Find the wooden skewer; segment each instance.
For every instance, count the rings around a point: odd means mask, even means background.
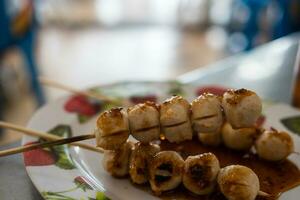
[[[95,92],[86,91],[82,91],[72,87],[65,85],[49,79],[43,77],[39,77],[39,81],[44,85],[53,87],[67,91],[71,92],[72,93],[79,94],[96,99],[102,101],[115,102],[117,103],[115,99],[99,94],[93,93]]]
[[[95,135],[93,134],[89,134],[87,135],[82,135],[69,138],[62,139],[53,141],[46,142],[38,144],[32,144],[15,148],[8,149],[6,150],[0,151],[0,157],[6,156],[19,153],[28,151],[33,150],[39,148],[44,148],[53,146],[57,145],[61,145],[70,143],[83,140],[95,138]]]
[[[271,195],[265,192],[261,191],[259,191],[258,194],[260,196],[266,197],[270,197]]]
[[[47,133],[30,129],[17,125],[11,123],[0,121],[0,127],[1,127],[14,130],[30,136],[38,137],[51,141],[62,139],[62,137],[61,137]],[[104,150],[100,148],[98,148],[88,144],[77,142],[73,142],[75,143],[71,143],[71,145],[76,146],[89,150],[101,153],[104,153]]]
[[[273,200],[279,198],[279,196],[272,195],[263,191],[258,191],[258,196],[264,197],[264,199],[268,199]]]

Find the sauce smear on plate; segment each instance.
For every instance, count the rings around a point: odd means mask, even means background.
[[[299,185],[300,185],[300,172],[297,166],[288,160],[285,160],[278,163],[270,162],[265,161],[260,159],[255,155],[251,153],[247,152],[238,152],[234,151],[222,146],[218,147],[210,147],[204,146],[195,140],[186,141],[179,144],[171,143],[165,140],[160,142],[161,150],[172,150],[177,151],[185,160],[188,155],[195,155],[207,152],[210,152],[215,154],[219,160],[221,167],[224,167],[229,165],[238,164],[246,166],[250,168],[258,175],[260,182],[260,190],[272,195],[272,198],[257,197],[257,199],[263,200],[264,199],[277,199],[281,193]],[[179,200],[220,200],[225,199],[220,192],[217,191],[212,194],[208,196],[196,196],[192,194],[186,189],[181,185],[176,189],[172,191],[164,193],[160,196],[161,199],[168,200],[174,199]]]

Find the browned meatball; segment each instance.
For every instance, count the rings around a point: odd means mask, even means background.
[[[283,131],[271,130],[269,131],[264,131],[264,133],[256,140],[255,145],[256,150],[259,157],[266,160],[271,161],[279,161],[284,159],[288,157],[294,150],[294,143],[292,137],[287,133]]]
[[[180,155],[177,152],[173,151],[162,151],[155,155],[151,163],[150,168],[150,177],[149,181],[150,181],[151,188],[155,194],[160,195],[162,192],[174,189],[175,188],[181,183],[182,179],[182,173],[183,169],[184,161]]]
[[[129,136],[129,128],[128,123],[127,112],[122,108],[113,108],[113,109],[106,111],[99,116],[97,122],[97,128],[95,132],[96,136],[96,138],[97,146],[107,150],[112,150],[117,149],[124,143],[125,143]]]
[[[255,140],[259,134],[259,131],[254,127],[245,128],[233,129],[229,123],[225,123],[222,128],[222,136],[223,142],[225,145],[227,147],[231,149],[238,150],[249,150],[253,145]]]
[[[172,98],[168,99],[164,102],[161,104],[160,111],[160,121],[162,129],[162,131],[168,141],[177,143],[181,142],[185,140],[191,140],[193,136],[190,119],[190,104],[183,98],[179,96],[173,96]]]
[[[115,150],[107,150],[104,152],[104,156],[102,162],[104,169],[113,176],[118,177],[123,177],[127,175],[129,171],[129,159],[132,151],[133,145],[133,143],[129,142],[125,142],[127,143],[122,144],[119,149]]]
[[[134,146],[132,153],[130,157],[129,173],[132,181],[137,184],[142,184],[147,182],[149,178],[149,165],[151,165],[151,161],[154,155],[160,151],[160,147],[158,145],[150,144],[136,143]]]
[[[233,128],[239,128],[252,127],[255,123],[258,118],[261,114],[262,108],[262,104],[260,99],[258,95],[254,92],[249,90],[244,89],[241,89],[237,90],[230,90],[225,93],[224,92],[222,103],[223,108],[226,116],[226,120],[231,124]]]
[[[218,175],[217,179],[219,187],[221,191],[228,200],[254,200],[258,194],[260,187],[259,180],[256,174],[249,168],[244,166],[238,165],[231,165],[221,169]]]
[[[220,169],[219,161],[215,155],[211,153],[206,153],[194,156],[190,156],[186,159],[184,164],[183,181],[184,186],[190,191],[198,195],[203,195],[208,194],[212,192],[216,184],[216,179]]]
[[[223,116],[222,111],[221,102],[219,97],[215,95],[207,93],[205,93],[197,98],[191,103],[192,115],[192,122],[193,128],[197,133],[202,132],[202,133],[217,132],[220,128],[223,122]]]
[[[159,112],[158,108],[156,104],[151,102],[145,102],[147,103],[138,104],[128,109],[128,116],[131,133],[133,137],[139,141],[144,143],[148,143],[154,140],[158,140],[160,135],[160,127],[159,116]]]

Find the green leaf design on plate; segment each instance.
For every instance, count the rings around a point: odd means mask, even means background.
[[[60,192],[43,192],[41,193],[42,195],[45,199],[46,200],[77,200],[75,199],[67,196],[59,193]]]
[[[170,84],[169,95],[178,95],[183,96],[185,95],[184,92],[182,83],[181,83],[177,81],[171,81]]]
[[[106,197],[104,193],[103,192],[99,192],[99,190],[96,194],[96,198],[93,198],[89,197],[88,200],[110,200],[110,198]]]
[[[86,122],[92,117],[88,116],[79,114],[77,115],[79,123],[81,124]]]
[[[300,116],[294,116],[292,117],[281,119],[282,124],[289,130],[295,133],[300,135]]]
[[[103,192],[97,192],[96,195],[96,200],[110,200],[108,197],[107,198]]]
[[[74,178],[74,182],[76,186],[72,188],[61,191],[52,192],[50,191],[45,191],[41,193],[43,197],[47,200],[79,200],[78,198],[73,198],[66,195],[64,194],[66,193],[70,193],[75,191],[79,189],[80,187],[85,193],[87,189],[92,190],[94,190],[93,189],[85,179],[85,178],[81,176],[78,176]],[[81,196],[80,200],[84,200],[86,199],[82,197]],[[88,200],[94,199],[89,197],[88,196]]]
[[[69,170],[75,168],[75,166],[69,155],[69,152],[68,145],[59,145],[57,146],[53,146],[51,149],[52,152],[56,155],[57,159],[55,165],[59,167],[60,168]],[[67,125],[58,125],[49,131],[51,134],[66,138],[67,137],[71,137],[72,135],[71,127]]]

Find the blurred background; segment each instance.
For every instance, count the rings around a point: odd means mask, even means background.
[[[223,58],[243,51],[247,51],[257,46],[280,37],[287,35],[300,29],[300,0],[149,0],[0,0],[0,119],[24,125],[35,110],[46,101],[54,99],[65,93],[55,89],[43,88],[38,84],[37,76],[41,75],[76,88],[83,88],[97,84],[98,85],[125,80],[166,80],[173,79],[182,74],[207,65]],[[20,139],[20,134],[0,134],[0,144]]]

